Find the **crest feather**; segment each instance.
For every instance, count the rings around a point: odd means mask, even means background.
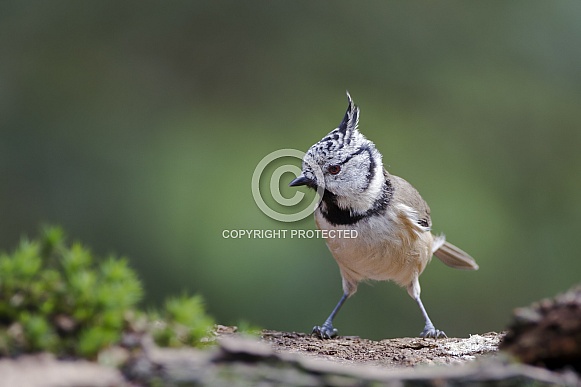
[[[339,126],[339,132],[343,133],[347,138],[353,131],[357,130],[359,118],[359,107],[355,105],[348,91],[347,90],[348,105],[347,110],[343,119],[343,120]]]

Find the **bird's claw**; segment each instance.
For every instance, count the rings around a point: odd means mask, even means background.
[[[443,338],[447,338],[447,336],[444,331],[439,330],[432,326],[426,326],[422,332],[420,333],[420,337],[425,338],[431,338],[436,339]]]
[[[313,329],[311,334],[313,334],[317,336],[322,339],[330,339],[337,336],[339,331],[330,324],[324,324],[321,326],[315,326]]]

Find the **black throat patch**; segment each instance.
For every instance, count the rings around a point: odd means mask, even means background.
[[[324,202],[325,206],[320,206],[318,210],[319,210],[324,218],[330,223],[334,225],[351,225],[355,224],[363,219],[368,218],[372,216],[385,214],[384,213],[392,198],[394,189],[389,179],[386,179],[381,195],[374,203],[370,209],[363,213],[356,213],[349,209],[340,208],[337,204],[337,196],[329,191],[325,190],[322,201]]]

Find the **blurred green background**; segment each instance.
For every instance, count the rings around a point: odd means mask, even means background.
[[[386,168],[414,184],[431,206],[435,230],[473,255],[482,268],[476,272],[455,271],[434,260],[421,277],[424,302],[435,324],[452,337],[503,329],[513,308],[561,291],[580,280],[581,165],[581,4],[577,1],[490,1],[486,2],[374,1],[244,1],[91,1],[3,1],[0,6],[0,250],[12,250],[23,233],[34,237],[41,223],[58,224],[101,255],[112,253],[127,256],[145,283],[148,304],[155,305],[171,294],[200,292],[207,301],[209,310],[223,325],[245,320],[269,329],[309,331],[313,325],[322,323],[342,293],[337,266],[321,239],[223,239],[223,229],[315,229],[312,217],[296,223],[280,223],[265,216],[253,202],[250,183],[255,166],[267,154],[282,147],[305,150],[339,124],[346,107],[345,89],[349,90],[362,111],[359,128],[382,151]],[[404,290],[391,283],[362,284],[359,291],[345,306],[335,322],[342,334],[376,338],[418,335],[424,325],[419,310]],[[284,188],[288,198],[296,191]]]

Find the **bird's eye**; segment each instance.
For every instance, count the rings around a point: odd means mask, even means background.
[[[331,175],[335,175],[338,174],[341,170],[341,166],[337,165],[331,165],[328,167],[328,171]]]

